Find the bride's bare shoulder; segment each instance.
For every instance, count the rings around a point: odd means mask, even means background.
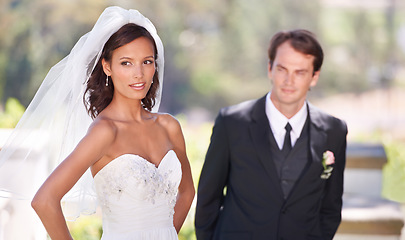
[[[157,120],[165,130],[168,135],[174,150],[176,151],[176,154],[180,154],[184,157],[185,149],[185,142],[183,134],[180,123],[175,117],[169,114],[159,114],[158,116],[158,120]],[[186,157],[184,158],[181,159],[186,159]]]
[[[94,120],[90,126],[88,132],[88,134],[97,135],[98,137],[109,138],[115,138],[117,131],[117,127],[113,120],[109,119],[109,118],[102,115],[98,115]]]
[[[175,117],[170,114],[166,113],[157,113],[157,122],[165,128],[168,132],[175,133],[181,131],[181,127],[179,122]]]

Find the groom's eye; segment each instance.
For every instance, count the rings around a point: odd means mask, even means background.
[[[282,73],[286,71],[285,68],[281,67],[277,67],[277,71]]]

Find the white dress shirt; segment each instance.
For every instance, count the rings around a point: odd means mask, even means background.
[[[294,146],[301,133],[306,120],[308,115],[306,102],[301,109],[291,118],[289,119],[282,114],[274,105],[270,98],[271,91],[266,95],[266,104],[265,108],[266,114],[269,121],[270,126],[275,139],[280,150],[282,149],[284,143],[284,139],[286,132],[285,127],[288,121],[292,128],[290,135],[291,137],[291,146]]]

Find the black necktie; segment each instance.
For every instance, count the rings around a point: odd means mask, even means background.
[[[283,146],[282,151],[284,154],[284,155],[288,155],[292,148],[291,142],[291,138],[290,133],[292,129],[291,125],[288,122],[285,127],[286,131],[285,138],[284,137],[284,142]]]

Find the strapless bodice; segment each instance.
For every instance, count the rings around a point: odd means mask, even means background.
[[[177,235],[173,225],[173,217],[178,187],[181,179],[181,165],[174,151],[170,150],[163,158],[158,167],[138,155],[130,154],[124,154],[111,161],[94,176],[94,182],[96,191],[103,213],[103,240],[116,239],[177,239]]]

